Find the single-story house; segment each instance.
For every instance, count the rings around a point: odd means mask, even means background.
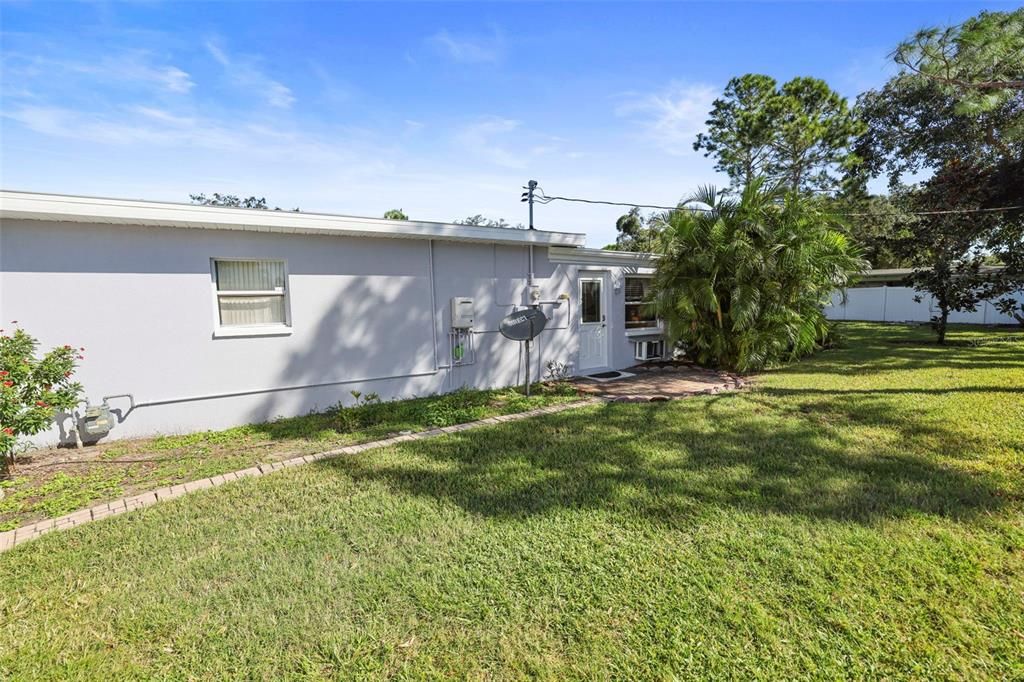
[[[563,364],[574,376],[619,368],[666,353],[661,326],[645,305],[653,263],[649,255],[587,249],[582,234],[114,199],[0,190],[0,327],[21,326],[47,347],[68,344],[86,349],[77,374],[92,405],[107,401],[118,420],[110,438],[212,429],[300,414],[352,400],[351,391],[378,393],[383,399],[428,395],[466,387],[484,388],[514,385],[524,380],[524,344],[502,337],[498,322],[511,313],[536,303],[549,320],[531,349],[531,376],[544,377],[549,362]],[[71,438],[70,417],[37,442]]]

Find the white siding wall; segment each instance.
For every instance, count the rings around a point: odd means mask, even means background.
[[[0,318],[6,328],[14,319],[47,347],[66,343],[87,348],[79,373],[88,397],[97,403],[104,394],[132,393],[140,406],[113,431],[112,438],[223,427],[322,409],[339,401],[351,402],[350,390],[375,391],[388,399],[448,391],[462,386],[491,387],[515,384],[524,378],[520,345],[497,334],[498,320],[525,302],[528,247],[434,241],[432,278],[428,240],[283,235],[169,228],[127,227],[7,220],[0,230]],[[292,333],[286,336],[215,338],[210,258],[280,258],[287,261]],[[545,301],[569,292],[572,305],[543,309],[553,319],[536,343],[534,377],[541,373],[548,359],[576,365],[575,320],[578,311],[574,266],[549,264],[544,247],[535,247],[535,275]],[[449,299],[455,295],[475,298],[476,363],[449,369]],[[56,429],[39,440],[52,443],[60,435]],[[127,411],[127,400],[111,404]]]
[[[847,320],[899,322],[927,322],[938,312],[931,295],[922,294],[909,287],[866,287],[847,289],[845,305],[841,293],[835,294],[830,305],[824,310],[830,319]],[[991,302],[986,301],[979,305],[975,312],[955,312],[950,314],[949,322],[954,323],[979,324],[1016,324],[1011,316],[1000,314]],[[919,294],[922,300],[917,303],[913,298]],[[1015,297],[1024,299],[1024,291]]]

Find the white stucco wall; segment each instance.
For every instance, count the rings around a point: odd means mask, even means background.
[[[468,386],[484,388],[514,384],[523,380],[522,346],[497,334],[499,319],[525,303],[529,248],[434,240],[432,277],[429,240],[297,235],[156,227],[133,227],[6,220],[0,228],[0,321],[16,320],[46,347],[67,343],[87,348],[78,375],[91,401],[116,393],[132,393],[139,406],[111,433],[113,438],[218,428],[298,414],[351,400],[350,390],[375,391],[385,398],[412,397]],[[210,259],[217,258],[281,258],[287,262],[292,333],[286,336],[215,338]],[[568,292],[572,302],[559,308],[543,306],[552,321],[535,343],[533,372],[541,374],[548,359],[576,364],[575,327],[579,311],[574,266],[550,264],[544,247],[534,247],[535,279],[546,301]],[[455,295],[475,298],[476,364],[449,368],[449,299]],[[47,433],[40,442],[55,441],[59,432]],[[111,405],[126,411],[128,401],[116,400]],[[623,313],[611,295],[611,313]]]
[[[832,319],[845,320],[901,322],[928,322],[938,311],[930,294],[919,293],[910,287],[882,287],[851,288],[846,291],[846,301],[844,305],[842,294],[838,292],[834,295],[831,304],[825,308],[826,316]],[[980,303],[975,312],[952,312],[948,322],[972,324],[1016,324],[1011,316],[1000,314],[991,301]],[[1024,299],[1024,291],[1015,297]],[[913,300],[917,296],[922,297],[920,302]]]

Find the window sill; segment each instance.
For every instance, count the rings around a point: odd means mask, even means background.
[[[230,338],[253,337],[282,336],[288,336],[292,334],[292,328],[287,326],[279,325],[272,326],[230,327],[215,328],[213,338]]]
[[[627,329],[624,334],[628,337],[653,336],[662,336],[664,333],[664,329],[660,325],[655,327],[637,328]]]

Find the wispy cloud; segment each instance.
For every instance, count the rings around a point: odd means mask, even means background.
[[[362,92],[349,80],[340,78],[329,70],[322,64],[315,60],[309,60],[310,70],[318,82],[318,94],[320,98],[334,105],[350,105],[362,96]]]
[[[496,28],[490,36],[453,35],[446,29],[442,29],[429,38],[429,42],[452,60],[463,63],[482,63],[499,61],[504,52],[504,40],[502,34]]]
[[[389,151],[388,142],[368,141],[355,133],[344,131],[326,131],[318,132],[264,124],[233,117],[229,120],[182,114],[151,106],[135,105],[104,111],[88,111],[57,106],[23,105],[2,111],[2,117],[18,123],[37,134],[83,142],[99,143],[110,147],[184,149],[240,153],[267,158],[301,158],[311,163],[345,163],[351,161],[350,150],[357,148],[384,155]],[[254,139],[260,140],[261,144],[252,145]]]
[[[487,116],[464,125],[455,131],[454,142],[470,155],[491,165],[507,169],[524,169],[543,157],[552,157],[564,149],[566,140],[556,136],[530,130],[519,120],[497,116]]]
[[[263,98],[268,104],[274,107],[288,109],[295,102],[295,98],[290,88],[265,74],[257,67],[253,58],[249,57],[229,55],[226,50],[213,39],[205,41],[205,47],[210,54],[223,68],[228,77],[239,87],[253,91]]]
[[[498,117],[488,117],[463,127],[456,135],[456,141],[469,152],[496,165],[508,168],[522,168],[526,166],[526,151],[509,147],[508,135],[518,130],[522,125],[521,121]]]
[[[189,73],[173,65],[156,63],[156,58],[144,50],[130,50],[112,55],[108,55],[93,61],[81,60],[56,59],[35,55],[12,53],[5,55],[4,64],[9,73],[28,78],[52,78],[56,73],[63,72],[77,77],[85,76],[93,80],[120,85],[132,85],[139,84],[170,93],[183,94],[190,92],[195,85]]]
[[[617,115],[633,119],[639,123],[644,134],[670,154],[679,155],[691,153],[695,136],[704,129],[705,121],[714,100],[719,95],[719,89],[706,84],[687,84],[675,82],[655,93],[628,93],[622,96],[624,100],[616,109]]]

